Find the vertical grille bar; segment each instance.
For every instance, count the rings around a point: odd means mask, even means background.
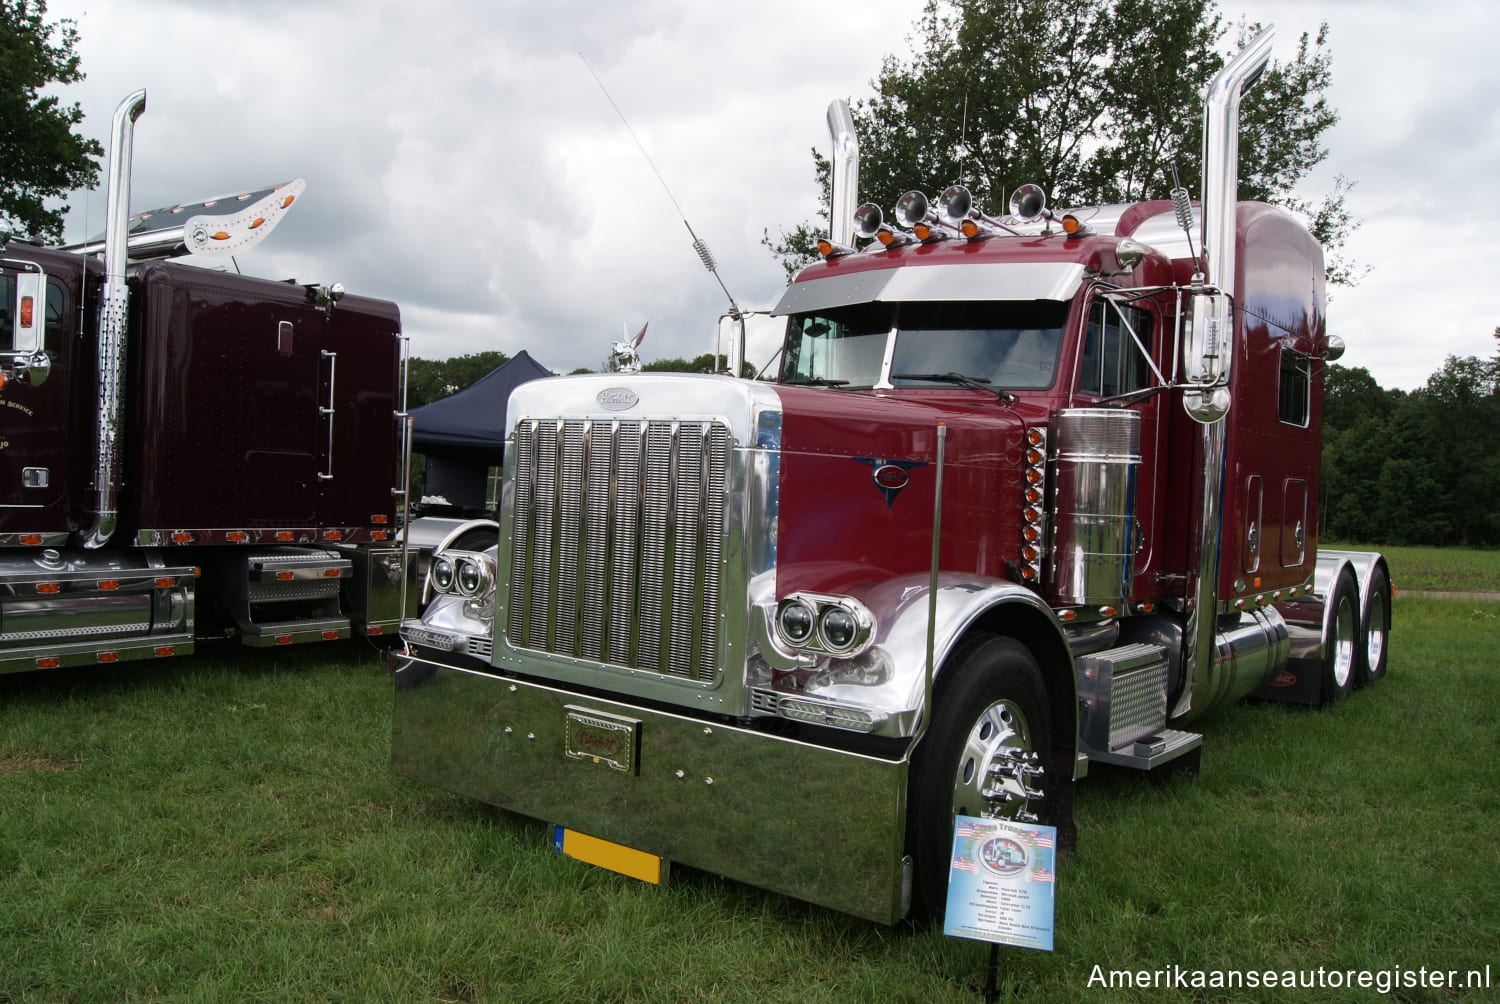
[[[533,535],[536,447],[536,422],[523,421],[517,424],[514,440],[515,451],[513,503],[514,507],[514,524],[510,574],[511,580],[508,632],[512,638],[522,639],[528,636],[525,627],[530,595],[527,573],[531,560],[531,546]]]
[[[716,677],[730,441],[728,428],[712,421],[526,421],[517,424],[509,635],[514,645],[706,682]]]
[[[581,608],[582,622],[578,653],[583,658],[599,660],[604,652],[604,613],[611,601],[606,588],[610,552],[609,543],[614,442],[618,434],[619,422],[608,425],[594,423],[588,434],[587,444],[583,575]]]
[[[584,516],[584,450],[586,439],[586,422],[571,421],[562,424],[558,465],[559,475],[556,508],[558,529],[556,548],[556,593],[554,623],[554,650],[567,654],[576,654],[575,646],[579,612],[578,588],[581,566],[582,529]]]
[[[676,423],[651,423],[648,429],[643,478],[641,538],[640,601],[640,629],[637,657],[639,667],[660,672],[666,670],[661,661],[663,615],[668,598],[664,594],[668,580],[667,568],[671,505],[673,447],[677,430]]]
[[[633,665],[635,652],[634,633],[638,627],[637,588],[639,560],[640,490],[644,430],[636,423],[621,423],[614,441],[616,482],[611,502],[612,520],[614,531],[611,547],[612,560],[609,575],[610,607],[609,613],[608,660],[618,664]]]
[[[555,567],[553,559],[556,528],[555,509],[557,485],[557,422],[547,421],[538,424],[535,500],[535,519],[533,535],[532,558],[529,566],[530,578],[526,642],[533,648],[551,648],[550,626],[554,595]]]
[[[698,561],[701,569],[699,594],[701,598],[701,621],[698,633],[699,652],[696,677],[707,683],[715,677],[719,637],[720,589],[722,550],[722,528],[725,524],[725,510],[728,479],[729,445],[727,429],[714,423],[708,429],[704,469],[703,520]]]
[[[702,528],[702,471],[704,463],[704,428],[697,424],[683,424],[678,430],[673,449],[675,459],[674,484],[675,503],[673,507],[671,616],[669,623],[669,673],[680,676],[690,676],[695,665],[694,648],[701,622],[700,594],[701,558],[699,553]]]

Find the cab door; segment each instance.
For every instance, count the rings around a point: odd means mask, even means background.
[[[69,373],[65,319],[72,316],[70,297],[62,284],[31,262],[6,260],[0,263],[0,533],[44,538],[24,543],[54,543],[69,530],[66,496],[69,440],[67,424]]]
[[[1072,399],[1075,406],[1124,406],[1141,414],[1140,435],[1141,466],[1137,474],[1133,575],[1142,576],[1159,556],[1156,552],[1155,528],[1158,518],[1164,447],[1160,409],[1163,395],[1152,391],[1163,384],[1158,360],[1162,351],[1160,333],[1164,327],[1153,302],[1100,293],[1089,302],[1075,369]]]

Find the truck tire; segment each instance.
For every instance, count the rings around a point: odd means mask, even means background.
[[[1360,639],[1357,590],[1352,574],[1346,570],[1340,574],[1327,600],[1331,608],[1330,635],[1325,641],[1323,661],[1320,706],[1326,706],[1349,695],[1356,681],[1358,659],[1357,652]]]
[[[1389,634],[1391,619],[1391,597],[1389,579],[1383,567],[1377,565],[1371,573],[1369,597],[1363,609],[1360,621],[1360,642],[1358,648],[1357,684],[1365,686],[1375,683],[1386,674]]]
[[[987,806],[980,792],[991,764],[1005,748],[1043,754],[1050,748],[1051,728],[1047,695],[1036,660],[1029,650],[1014,639],[982,633],[964,644],[952,656],[936,687],[934,713],[929,729],[913,759],[908,785],[908,851],[914,859],[916,886],[911,917],[920,922],[940,915],[945,907],[955,814],[979,816]],[[1011,817],[1028,803],[1019,799],[1000,814]],[[1044,813],[1040,800],[1032,800],[1030,811]],[[1046,786],[1045,777],[1031,787]]]

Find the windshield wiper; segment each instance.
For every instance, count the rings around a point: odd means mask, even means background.
[[[841,379],[832,379],[820,377],[807,377],[782,380],[781,383],[788,385],[819,386],[834,387],[847,385],[850,381]]]
[[[931,373],[919,374],[907,373],[890,375],[892,379],[912,380],[950,383],[972,389],[994,391],[999,402],[1015,402],[1015,397],[1006,391],[991,386],[991,381],[985,378],[976,378],[955,372]]]

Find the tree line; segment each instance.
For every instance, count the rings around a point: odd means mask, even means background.
[[[1366,369],[1329,365],[1325,374],[1318,520],[1325,539],[1400,545],[1450,545],[1485,548],[1500,545],[1500,353],[1489,359],[1450,356],[1420,389],[1410,392],[1382,389]]]

